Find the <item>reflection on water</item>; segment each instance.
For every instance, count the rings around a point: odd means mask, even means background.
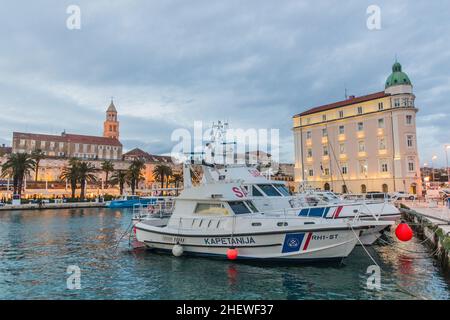
[[[62,210],[0,212],[0,299],[413,299],[417,298],[450,299],[450,281],[442,275],[437,264],[418,240],[407,243],[395,242],[395,246],[377,246],[369,249],[370,254],[376,259],[382,270],[382,291],[371,291],[366,288],[367,277],[366,270],[372,263],[362,248],[357,247],[343,265],[310,265],[304,266],[247,264],[201,258],[176,257],[151,253],[142,249],[128,249],[128,237],[123,237],[116,250],[117,243],[130,223],[131,211],[103,209],[70,209]],[[70,290],[66,289],[67,269],[68,265],[78,265],[81,270],[81,290]]]

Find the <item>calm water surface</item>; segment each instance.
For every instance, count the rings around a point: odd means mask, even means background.
[[[417,239],[406,244],[396,242],[394,246],[377,246],[368,249],[382,268],[382,291],[371,291],[366,288],[367,267],[373,264],[362,248],[357,247],[342,266],[333,265],[309,266],[264,266],[198,258],[176,258],[169,255],[156,254],[140,249],[129,249],[127,236],[118,242],[130,223],[131,214],[130,210],[88,209],[0,212],[0,299],[415,299],[419,298],[434,299],[450,299],[450,280],[444,276],[436,262],[430,258],[425,247]],[[68,265],[78,265],[81,270],[81,290],[68,290],[66,284]]]

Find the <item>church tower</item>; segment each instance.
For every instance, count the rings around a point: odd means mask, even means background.
[[[112,99],[111,98],[111,102],[106,112],[106,119],[104,122],[104,129],[103,136],[109,138],[119,139],[119,123],[117,119],[117,111],[115,107]]]

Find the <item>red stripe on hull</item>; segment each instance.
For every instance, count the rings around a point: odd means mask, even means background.
[[[336,211],[336,214],[335,212],[334,218],[338,218],[339,215],[343,208],[343,206],[339,206]]]
[[[307,250],[308,247],[312,236],[312,232],[310,232],[307,237],[303,250],[303,251]]]

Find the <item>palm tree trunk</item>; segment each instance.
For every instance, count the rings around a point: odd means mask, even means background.
[[[72,182],[71,187],[72,195],[72,199],[76,198],[75,197],[76,191],[76,184],[73,184]]]
[[[164,188],[164,182],[165,178],[164,174],[161,174],[161,188]]]
[[[132,179],[131,182],[131,192],[133,196],[135,193],[135,191],[136,183],[134,179]]]
[[[37,162],[36,160],[35,173],[35,181],[39,180],[38,179],[39,164],[38,160]]]
[[[82,198],[79,200],[83,201],[85,197],[85,190],[86,180],[82,179],[84,180],[81,180],[80,194],[80,198]]]
[[[106,173],[105,180],[105,187],[108,188],[108,178],[109,172],[108,171],[104,172]]]
[[[120,191],[120,195],[123,195],[124,183],[121,182],[119,185]]]

